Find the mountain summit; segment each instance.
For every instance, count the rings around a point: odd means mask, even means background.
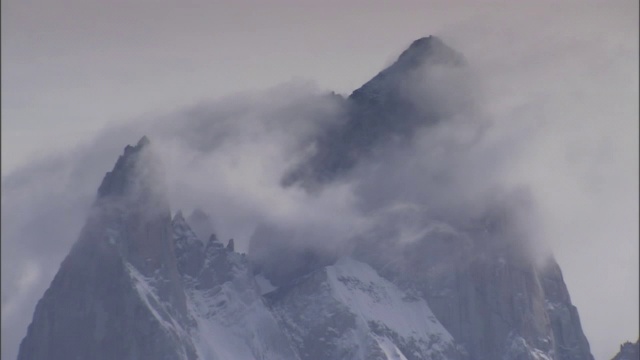
[[[512,231],[514,207],[509,201],[486,211],[480,219],[465,219],[464,225],[439,219],[421,218],[423,230],[409,243],[380,230],[353,239],[342,249],[287,247],[287,232],[260,226],[253,235],[248,254],[237,253],[233,238],[225,246],[218,238],[208,214],[196,209],[186,219],[181,210],[172,215],[163,174],[163,166],[148,138],[144,137],[134,146],[126,146],[112,170],[105,175],[80,236],[37,305],[28,331],[20,346],[18,360],[118,359],[191,360],[329,360],[338,359],[361,360],[496,360],[593,360],[592,356],[558,264],[552,258],[542,267],[523,248],[519,232]],[[302,186],[311,191],[347,175],[361,160],[375,158],[376,151],[387,144],[410,143],[417,129],[428,131],[432,125],[449,120],[446,106],[439,103],[438,90],[442,76],[459,75],[466,67],[463,57],[434,36],[415,40],[399,59],[344,100],[348,118],[310,140],[317,150],[282,179],[285,186]]]
[[[393,67],[409,68],[418,66],[425,61],[430,61],[436,63],[448,63],[458,65],[462,65],[466,64],[466,60],[464,59],[463,55],[448,46],[438,37],[432,35],[415,40],[399,57]]]
[[[450,78],[459,76],[467,67],[465,58],[434,35],[415,40],[398,58],[393,64],[383,70],[351,94],[346,100],[346,120],[328,128],[315,139],[315,152],[283,177],[282,184],[286,186],[301,184],[308,189],[320,187],[325,183],[341,177],[355,167],[361,160],[369,158],[373,152],[391,143],[410,143],[416,131],[422,128],[432,126],[447,119],[451,114],[452,110],[459,111],[460,107],[469,106],[464,100],[455,103],[455,109],[441,98],[451,94],[443,94],[442,82],[449,82]],[[461,82],[456,91],[458,96],[467,91]]]
[[[446,45],[440,38],[433,36],[428,36],[416,40],[405,50],[402,53],[395,62],[351,94],[350,98],[355,99],[361,99],[371,95],[375,90],[380,91],[384,89],[390,92],[394,90],[404,82],[410,81],[409,77],[415,76],[414,72],[428,66],[434,66],[459,67],[466,66],[467,63],[463,55]]]
[[[144,135],[138,142],[136,146],[127,145],[124,150],[124,154],[120,156],[112,171],[106,174],[98,190],[98,198],[110,196],[123,196],[128,192],[133,190],[134,182],[137,178],[138,174],[134,173],[138,170],[137,164],[143,152],[150,143],[149,139]]]

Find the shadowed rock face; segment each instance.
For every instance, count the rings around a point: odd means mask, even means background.
[[[20,346],[19,359],[158,359],[195,358],[194,348],[179,329],[188,324],[185,299],[172,243],[170,210],[157,182],[157,164],[145,158],[149,142],[145,137],[134,147],[128,146],[112,171],[105,176],[90,214],[77,242],[62,264],[52,283],[38,304],[26,336]],[[142,276],[158,284],[158,300],[171,306],[148,305],[149,299],[140,296],[137,276]],[[160,322],[174,320],[178,326],[171,331],[162,326]]]
[[[204,245],[192,229],[187,223],[183,216],[181,211],[178,211],[172,221],[174,239],[178,270],[184,276],[188,276],[192,278],[196,278],[200,272],[205,260]]]
[[[372,242],[365,240],[358,244],[355,251],[357,257],[370,264],[384,276],[404,288],[416,290],[426,300],[436,317],[473,359],[535,359],[539,356],[560,360],[578,359],[593,360],[588,342],[582,330],[576,308],[572,304],[558,264],[551,258],[543,267],[535,262],[524,244],[513,239],[518,234],[490,224],[498,222],[508,224],[507,218],[497,221],[482,222],[478,225],[462,229],[445,228],[431,231],[428,236],[409,244],[401,244],[383,240]]]
[[[466,63],[462,55],[449,47],[436,37],[430,36],[415,41],[399,57],[395,63],[382,71],[348,97],[344,105],[347,109],[347,120],[328,129],[315,140],[316,152],[307,160],[293,169],[282,180],[283,185],[287,186],[298,183],[308,189],[314,189],[324,183],[340,177],[351,169],[361,160],[371,156],[373,151],[392,142],[401,143],[410,141],[415,130],[421,127],[432,125],[447,117],[449,109],[442,103],[437,95],[437,83],[433,88],[421,89],[426,80],[432,73],[462,71]],[[420,93],[420,97],[413,96],[415,92]]]
[[[553,332],[555,343],[554,349],[558,359],[576,360],[581,359],[593,359],[588,341],[582,330],[577,308],[572,304],[567,287],[563,279],[561,270],[555,259],[551,258],[543,267],[539,272],[539,277],[545,296],[545,303]]]
[[[149,141],[144,137],[135,147],[127,146],[112,171],[105,176],[90,214],[78,240],[61,266],[49,288],[37,306],[26,336],[20,346],[18,360],[117,359],[163,360],[186,359],[213,359],[226,358],[225,347],[231,347],[240,358],[268,360],[294,360],[298,358],[278,324],[264,304],[248,263],[244,256],[234,252],[232,240],[226,248],[213,234],[205,246],[179,212],[172,218],[164,192],[159,166],[148,149]],[[227,329],[222,341],[206,332],[221,328]]]

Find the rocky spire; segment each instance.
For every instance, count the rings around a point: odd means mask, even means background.
[[[361,160],[369,156],[376,147],[385,145],[390,139],[409,141],[415,133],[417,128],[434,124],[447,117],[451,107],[440,99],[437,91],[430,91],[438,88],[439,84],[434,84],[435,80],[428,76],[434,67],[458,70],[464,68],[466,63],[462,55],[448,46],[440,39],[434,36],[427,36],[414,41],[398,58],[393,64],[382,71],[351,94],[346,101],[347,120],[329,128],[315,140],[317,152],[304,163],[297,166],[285,175],[281,182],[285,186],[300,182],[306,189],[312,189],[323,183],[330,181],[353,168]],[[464,93],[459,87],[456,91]]]
[[[95,207],[99,218],[117,224],[124,234],[123,240],[117,243],[119,250],[124,258],[146,276],[150,275],[160,268],[168,269],[167,264],[175,262],[171,241],[171,212],[166,194],[161,160],[153,154],[148,137],[143,136],[135,146],[127,145],[124,150],[124,154],[119,157],[112,171],[106,174],[99,188],[97,201]]]
[[[175,252],[179,273],[195,278],[198,274],[203,264],[204,258],[204,244],[191,228],[189,224],[183,217],[182,211],[178,211],[174,216],[172,221]]]
[[[98,197],[76,243],[62,264],[51,285],[37,306],[26,336],[21,344],[18,359],[121,359],[135,357],[151,359],[195,358],[193,343],[183,341],[184,328],[189,324],[185,296],[172,241],[171,213],[161,185],[161,163],[148,152],[149,140],[145,136],[134,146],[127,146],[112,170],[105,177],[98,191]],[[140,288],[142,280],[155,284],[154,289]],[[165,326],[166,321],[175,324],[169,330]]]
[[[138,162],[144,149],[146,149],[150,143],[149,139],[144,135],[138,142],[136,146],[127,145],[124,150],[124,154],[119,157],[112,171],[107,172],[98,190],[98,198],[109,196],[122,196],[126,193],[131,190],[134,183],[134,179],[137,175],[136,170]]]

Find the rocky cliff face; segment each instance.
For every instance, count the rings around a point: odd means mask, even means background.
[[[38,304],[26,336],[20,346],[19,359],[191,359],[195,358],[195,350],[184,328],[189,325],[186,302],[172,242],[170,210],[158,183],[156,163],[147,160],[148,140],[144,138],[134,147],[128,146],[112,171],[105,176],[93,208],[76,244],[62,264],[52,283]],[[148,282],[156,285],[155,292],[148,291]],[[164,323],[173,323],[173,327],[165,327]]]
[[[590,353],[590,349],[588,341],[582,329],[577,309],[571,302],[567,287],[563,279],[561,269],[555,260],[551,258],[538,273],[545,297],[545,304],[551,324],[554,341],[554,351],[558,359],[593,359]]]
[[[441,223],[431,226],[426,236],[410,244],[403,244],[386,240],[377,242],[365,241],[358,244],[354,255],[370,264],[384,276],[403,288],[415,291],[426,300],[436,317],[473,359],[592,359],[588,342],[582,330],[576,308],[572,305],[558,265],[552,258],[544,265],[537,264],[518,241],[511,239],[515,234],[491,227],[459,229]]]
[[[392,65],[382,71],[350,95],[345,102],[347,121],[336,123],[315,140],[316,152],[303,163],[292,169],[281,181],[285,186],[299,184],[311,190],[320,184],[338,179],[354,167],[358,162],[371,156],[377,150],[389,144],[407,143],[411,140],[416,129],[425,126],[433,125],[450,115],[451,111],[459,111],[460,105],[468,106],[460,102],[452,103],[444,100],[441,87],[445,84],[439,79],[443,74],[450,75],[464,71],[466,62],[462,55],[445,44],[438,37],[431,36],[415,40],[399,57]],[[466,90],[461,86],[456,89],[457,97],[464,99]]]

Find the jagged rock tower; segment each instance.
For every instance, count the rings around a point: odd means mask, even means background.
[[[135,147],[127,146],[111,172],[107,173],[99,189],[97,198],[77,242],[61,265],[49,288],[38,303],[26,336],[21,344],[18,359],[160,359],[195,358],[195,352],[188,336],[178,330],[188,325],[185,297],[172,242],[171,213],[162,189],[162,177],[158,176],[159,166],[148,151],[149,141],[144,136]],[[157,296],[147,292],[141,279],[148,279],[158,285]],[[164,321],[177,323],[173,333],[165,331],[159,324]]]

